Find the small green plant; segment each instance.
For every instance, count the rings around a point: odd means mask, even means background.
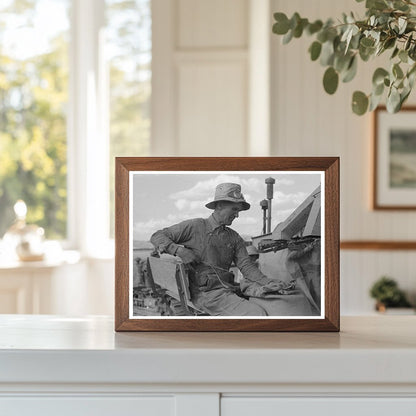
[[[409,307],[411,306],[406,297],[404,293],[398,286],[397,282],[393,279],[386,276],[383,276],[378,280],[374,283],[370,290],[370,294],[372,298],[376,299],[378,308],[381,307],[400,307]]]
[[[416,0],[366,0],[365,5],[366,10],[364,18],[358,18],[353,13],[345,14],[336,22],[330,18],[325,22],[318,20],[312,22],[296,13],[290,18],[280,12],[274,14],[273,33],[283,36],[283,44],[289,43],[292,38],[299,38],[305,33],[315,38],[309,49],[310,58],[313,62],[319,60],[321,65],[326,67],[323,79],[324,90],[329,94],[334,94],[338,87],[339,81],[348,82],[354,78],[357,72],[357,64],[359,60],[366,62],[372,58],[386,53],[390,54],[390,65],[385,68],[381,66],[375,70],[372,80],[372,91],[369,95],[360,91],[354,91],[352,99],[352,111],[359,116],[373,110],[377,107],[385,92],[387,110],[392,113],[399,111],[413,89],[416,77]],[[365,0],[355,0],[360,3]]]

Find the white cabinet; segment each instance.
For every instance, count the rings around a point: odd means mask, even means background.
[[[249,416],[258,415],[265,416],[288,415],[329,416],[348,416],[355,415],[359,416],[363,415],[368,416],[390,416],[395,414],[402,416],[414,416],[416,413],[416,398],[327,398],[302,398],[242,397],[236,398],[224,397],[221,401],[221,416]]]
[[[0,314],[45,314],[70,315],[74,316],[95,314],[100,315],[110,315],[114,309],[114,259],[80,259],[79,253],[74,251],[64,251],[61,258],[36,262],[28,262],[8,261],[0,255]]]
[[[416,316],[399,316],[345,317],[341,319],[341,333],[115,333],[113,320],[104,316],[70,318],[42,315],[0,315],[0,415],[67,416],[71,415],[106,416],[125,414],[159,416],[276,416],[280,415],[303,416],[362,416],[415,416],[416,411]]]
[[[69,313],[75,309],[69,307],[69,293],[74,285],[78,285],[78,296],[72,297],[72,302],[77,303],[84,296],[86,284],[85,279],[86,274],[85,269],[85,263],[76,261],[72,264],[63,261],[53,262],[42,261],[25,263],[19,262],[8,264],[0,263],[0,314],[40,314]]]
[[[0,398],[0,404],[1,414],[9,416],[21,416],[27,414],[34,416],[52,416],[56,415],[63,416],[115,416],[124,415],[147,416],[175,416],[175,398],[172,396],[168,397],[164,396],[156,397],[104,397],[91,395],[87,397],[68,396],[68,397],[45,396],[41,397],[32,397]]]

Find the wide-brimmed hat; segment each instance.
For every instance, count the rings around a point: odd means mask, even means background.
[[[242,193],[241,192],[241,187],[239,184],[231,183],[223,183],[216,186],[214,200],[206,204],[205,206],[210,209],[215,209],[216,203],[220,201],[225,201],[237,203],[240,203],[242,207],[242,210],[247,210],[250,208],[250,204],[246,202]]]

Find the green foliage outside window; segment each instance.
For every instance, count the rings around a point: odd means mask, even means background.
[[[6,48],[7,38],[14,26],[35,28],[40,4],[47,7],[58,4],[61,10],[66,10],[71,1],[43,0],[7,0],[0,5],[0,239],[14,220],[13,205],[19,199],[23,199],[28,207],[27,221],[45,228],[47,238],[65,239],[67,231],[67,128],[69,52],[68,29],[58,29],[41,54],[24,48],[21,54]],[[110,234],[113,234],[114,212],[114,156],[139,156],[148,154],[150,130],[151,60],[151,19],[150,0],[106,0],[108,61],[109,80],[110,178],[109,200],[111,213]]]
[[[0,239],[14,219],[13,206],[18,199],[23,199],[28,206],[27,221],[45,227],[47,238],[66,238],[67,201],[66,178],[67,173],[66,156],[66,123],[65,108],[67,104],[68,78],[68,42],[65,32],[59,33],[52,40],[47,51],[34,56],[20,57],[6,50],[4,40],[7,35],[8,21],[19,19],[21,25],[29,27],[33,26],[34,2],[14,1],[0,8]]]
[[[110,235],[114,236],[114,157],[119,156],[145,156],[149,154],[151,117],[150,113],[151,79],[151,0],[107,0],[107,39],[111,52],[109,57],[110,75],[110,204]]]

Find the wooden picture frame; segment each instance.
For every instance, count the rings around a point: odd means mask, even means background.
[[[376,109],[373,114],[373,210],[416,210],[416,127],[415,123],[416,117],[416,107],[403,107],[399,113],[392,114],[388,113],[385,107],[381,106]]]
[[[335,157],[191,157],[118,157],[116,161],[115,244],[115,331],[339,331],[339,158]],[[165,215],[174,211],[168,207],[172,200],[176,207],[194,206],[192,198],[205,200],[197,203],[198,209],[215,196],[214,202],[221,201],[219,182],[233,182],[241,185],[241,193],[232,193],[232,198],[244,198],[245,192],[253,214],[248,211],[240,214],[255,216],[235,219],[240,228],[260,219],[250,235],[253,239],[243,244],[253,244],[260,252],[260,266],[286,267],[290,276],[296,276],[296,286],[286,290],[279,290],[274,300],[259,300],[260,304],[280,308],[278,298],[295,305],[295,313],[283,308],[283,314],[267,316],[217,315],[197,298],[196,306],[192,303],[194,294],[187,297],[187,284],[195,278],[196,273],[185,276],[181,261],[161,266],[165,274],[159,273],[158,262],[165,254],[159,257],[135,258],[136,235],[141,238],[175,221],[176,217]],[[269,216],[273,213],[268,185],[263,184],[268,176],[277,178],[277,202],[273,206],[277,211],[275,220],[278,224],[271,232]],[[308,266],[313,262],[303,264],[289,253],[297,252],[311,259],[318,246],[320,251],[314,258],[315,269]],[[185,316],[172,316],[173,304],[183,307],[189,299],[190,314]],[[309,281],[305,270],[319,270],[319,290],[313,273]],[[302,302],[308,304],[312,313],[299,314],[297,309]],[[266,194],[266,208],[258,200],[259,192]],[[146,261],[144,275],[136,271],[141,261]],[[192,204],[181,199],[184,194],[182,188],[190,195]],[[288,212],[279,207],[279,200],[288,202]],[[319,190],[309,194],[308,188],[319,183]],[[244,302],[259,301],[255,298],[246,296]],[[144,315],[150,307],[159,312]],[[205,193],[202,197],[195,191],[203,189]],[[247,254],[238,246],[243,259]],[[134,282],[137,275],[145,282]],[[149,230],[149,225],[155,224],[155,229]],[[258,231],[263,220],[263,230]],[[287,219],[279,222],[279,216]],[[312,288],[312,297],[307,285]],[[301,265],[293,268],[294,263]]]

